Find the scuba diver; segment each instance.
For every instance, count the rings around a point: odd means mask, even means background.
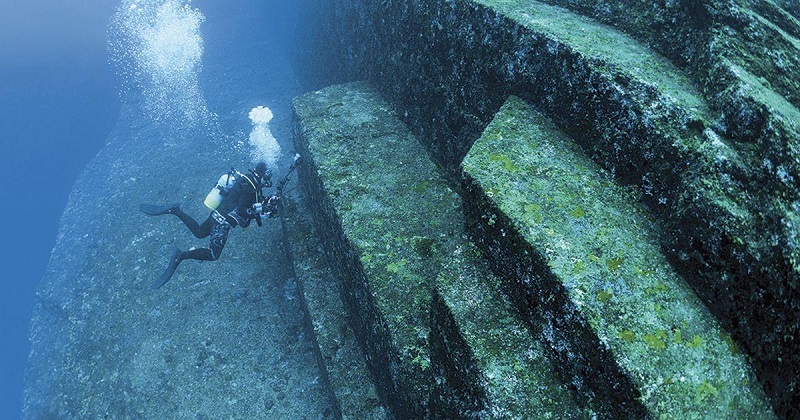
[[[268,197],[264,195],[263,188],[272,187],[271,174],[264,162],[260,162],[249,174],[244,174],[231,169],[227,174],[223,174],[203,203],[212,211],[206,220],[201,224],[181,210],[179,203],[163,206],[148,204],[140,204],[139,210],[148,215],[155,216],[167,214],[175,215],[184,223],[194,236],[200,239],[210,237],[209,248],[197,248],[186,251],[175,249],[171,255],[169,264],[159,279],[154,283],[153,288],[158,289],[170,280],[181,261],[188,259],[207,261],[214,261],[219,258],[226,243],[229,231],[236,226],[247,228],[254,219],[260,227],[264,218],[272,218],[278,215],[280,199],[291,174],[295,169],[300,160],[300,156],[295,154],[295,159],[284,178],[280,181],[275,194]]]

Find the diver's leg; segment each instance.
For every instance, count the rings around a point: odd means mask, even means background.
[[[179,208],[179,203],[173,203],[175,204],[164,205],[160,206],[151,204],[139,204],[139,210],[148,215],[155,216],[172,213],[173,210]]]
[[[170,257],[170,261],[168,266],[162,275],[154,284],[154,289],[158,289],[170,280],[181,261],[188,259],[214,261],[218,259],[225,245],[230,227],[227,223],[220,223],[210,217],[212,223],[204,223],[203,226],[207,225],[210,232],[210,248],[203,248],[195,249],[184,252],[176,249]]]
[[[210,215],[202,225],[201,225],[190,216],[182,211],[179,204],[170,204],[172,205],[159,206],[148,204],[140,204],[139,210],[147,214],[153,216],[168,214],[172,214],[178,217],[196,237],[201,239],[207,237],[211,231],[211,226],[214,221]]]
[[[231,228],[230,224],[224,223],[216,223],[213,227],[210,237],[210,248],[214,257],[214,261],[220,257],[227,240],[228,234]]]
[[[201,239],[207,237],[210,233],[212,224],[216,222],[210,215],[203,223],[202,225],[198,224],[194,219],[179,208],[177,208],[170,212],[179,218],[183,222],[196,238],[200,238]]]
[[[222,224],[215,221],[211,224],[210,240],[210,244],[209,248],[200,248],[191,250],[184,253],[184,259],[190,259],[210,261],[214,261],[219,258],[227,240],[228,233],[230,229],[230,225],[226,224]]]

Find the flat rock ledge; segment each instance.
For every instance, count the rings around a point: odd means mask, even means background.
[[[367,80],[376,87],[456,183],[461,161],[510,94],[530,102],[581,145],[584,151],[622,183],[637,186],[662,228],[661,243],[669,259],[752,360],[755,370],[779,417],[800,417],[800,266],[800,88],[800,30],[796,2],[709,1],[679,0],[666,2],[574,0],[464,0],[315,0],[303,30],[310,46],[297,51],[306,58],[297,67],[319,75],[309,82],[316,87],[344,80]]]
[[[334,86],[294,99],[295,140],[298,151],[307,158],[301,168],[301,179],[328,263],[341,288],[343,306],[389,417],[406,418],[454,417],[577,418],[592,414],[576,405],[575,400],[553,369],[542,345],[499,293],[499,280],[493,277],[477,250],[465,239],[463,214],[459,198],[448,186],[438,167],[426,157],[425,150],[373,89],[362,82]]]
[[[318,362],[328,389],[332,392],[338,413],[335,417],[346,419],[386,419],[386,413],[379,401],[377,392],[366,365],[366,361],[347,322],[347,317],[341,298],[341,286],[333,274],[321,252],[321,244],[309,213],[299,209],[307,207],[304,198],[293,196],[284,198],[282,224],[288,252],[292,261],[299,291],[303,298],[304,306],[311,324],[310,328],[314,333],[318,348]]]
[[[473,146],[463,162],[466,215],[473,238],[505,281],[515,304],[534,327],[541,325],[545,338],[554,351],[559,367],[581,394],[602,416],[621,417],[712,418],[770,418],[774,416],[763,392],[742,353],[660,251],[655,221],[647,214],[635,189],[617,186],[610,175],[590,160],[575,142],[526,102],[511,96]]]

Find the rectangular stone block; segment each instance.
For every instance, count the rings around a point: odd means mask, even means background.
[[[571,395],[554,374],[540,344],[514,315],[495,289],[498,285],[464,237],[464,220],[459,197],[452,191],[436,165],[426,157],[426,151],[374,90],[362,82],[335,86],[294,99],[296,145],[306,159],[301,169],[301,180],[307,192],[314,221],[328,260],[341,286],[345,309],[390,418],[486,417],[494,414],[532,418],[554,416],[581,417]]]
[[[388,108],[379,95],[366,85],[357,83],[331,87],[296,98],[294,104],[296,126],[295,141],[299,152],[307,158],[300,168],[302,181],[308,192],[315,223],[329,261],[342,285],[344,302],[357,338],[366,355],[367,363],[383,400],[392,415],[402,418],[416,417],[428,414],[428,401],[433,384],[427,340],[430,328],[429,310],[432,296],[431,291],[443,259],[464,227],[448,223],[461,214],[458,198],[448,187],[435,166],[426,156],[422,147]]]
[[[485,399],[484,409],[480,413],[479,418],[520,418],[524,419],[591,418],[593,413],[589,407],[579,408],[569,388],[557,374],[548,356],[548,351],[542,340],[534,338],[541,334],[537,329],[533,334],[501,292],[501,282],[491,271],[475,246],[468,241],[458,248],[439,274],[431,314],[438,321],[432,325],[431,344],[435,360],[440,360],[441,374],[449,383],[477,383]],[[471,363],[458,363],[465,349],[469,351]],[[444,328],[450,321],[454,328]],[[435,357],[437,352],[443,353],[440,357]]]
[[[462,165],[464,172],[465,208],[472,236],[491,260],[495,271],[504,277],[518,307],[533,326],[543,322],[544,335],[555,352],[559,366],[590,403],[604,415],[629,416],[631,412],[659,417],[766,418],[774,416],[745,358],[686,283],[667,262],[658,245],[658,232],[633,189],[620,187],[549,120],[518,98],[511,97],[473,146]]]
[[[365,361],[364,356],[347,321],[347,315],[341,297],[341,287],[320,251],[321,244],[304,201],[301,197],[288,197],[283,200],[283,212],[281,218],[288,254],[291,258],[297,283],[316,338],[320,370],[328,375],[322,379],[332,391],[341,419],[386,419],[386,414],[379,402],[378,395]]]
[[[298,53],[312,52],[299,68],[318,69],[321,77],[311,81],[367,79],[376,86],[452,178],[458,179],[462,159],[509,95],[520,95],[577,140],[594,161],[613,173],[618,181],[640,187],[649,208],[664,229],[661,242],[671,261],[748,354],[777,411],[786,417],[800,416],[800,313],[796,310],[800,297],[800,209],[795,203],[800,199],[800,132],[797,118],[800,81],[793,70],[799,56],[791,38],[798,38],[785,2],[671,2],[572,0],[476,0],[455,2],[444,0],[316,1],[306,10],[318,19],[308,19],[304,32],[317,48],[298,49]]]

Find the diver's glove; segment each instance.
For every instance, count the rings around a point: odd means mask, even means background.
[[[267,171],[265,175],[261,180],[261,187],[264,188],[268,188],[273,186],[271,179],[272,175],[271,171]]]
[[[246,209],[246,213],[247,217],[246,218],[248,225],[254,218],[259,227],[262,226],[261,219],[261,203],[254,203],[251,207]]]

